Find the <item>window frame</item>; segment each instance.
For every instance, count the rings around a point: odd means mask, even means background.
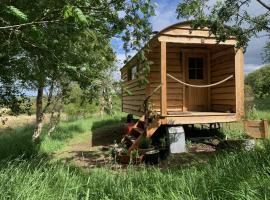
[[[133,65],[133,66],[129,68],[128,73],[128,81],[132,81],[132,80],[136,79],[136,75],[138,71],[138,67],[135,65]]]
[[[204,72],[205,70],[204,58],[202,57],[201,57],[192,56],[188,57],[188,79],[191,80],[195,81],[196,80],[204,80],[205,76]],[[191,61],[193,61],[193,65],[195,66],[190,66]],[[193,72],[193,74],[190,73]]]

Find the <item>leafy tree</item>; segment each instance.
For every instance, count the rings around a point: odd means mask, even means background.
[[[255,96],[255,97],[260,98],[264,98],[270,95],[270,65],[267,65],[253,72],[252,72],[247,76],[245,81],[247,85],[251,86],[252,89]]]
[[[216,1],[213,6],[209,6],[209,0],[185,0],[178,4],[177,11],[178,17],[189,18],[194,18],[193,28],[199,28],[208,27],[213,34],[217,37],[218,42],[224,41],[231,36],[235,36],[238,42],[238,47],[246,47],[249,41],[252,36],[258,36],[258,33],[265,31],[267,33],[266,36],[270,37],[270,6],[268,1],[260,0],[255,0],[261,7],[262,13],[256,16],[253,15],[253,13],[247,11],[247,6],[248,8],[252,0],[232,0]]]
[[[0,60],[5,59],[5,62],[1,62],[1,66],[4,73],[0,75],[2,80],[11,77],[12,83],[20,82],[21,87],[35,89],[37,90],[36,107],[36,127],[33,136],[33,141],[38,141],[42,129],[44,114],[51,104],[54,98],[54,93],[56,89],[65,90],[70,82],[75,81],[79,84],[82,89],[86,91],[93,91],[95,87],[95,82],[104,78],[104,72],[114,65],[115,56],[113,51],[110,46],[110,40],[114,37],[120,37],[124,39],[126,49],[132,49],[141,48],[145,40],[149,39],[151,30],[148,19],[153,13],[153,8],[149,0],[113,0],[109,1],[95,0],[56,1],[52,0],[43,0],[39,1],[21,0],[10,3],[10,1],[4,0],[0,7],[0,53],[1,51]],[[44,91],[49,90],[47,97],[47,103],[43,106]],[[147,65],[147,61],[142,61],[143,64]],[[103,93],[95,93],[97,96]],[[6,85],[5,81],[0,83]],[[129,39],[134,37],[134,41]],[[146,59],[142,56],[142,60]]]

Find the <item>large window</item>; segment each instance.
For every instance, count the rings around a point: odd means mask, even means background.
[[[128,79],[129,81],[135,79],[136,77],[137,70],[137,66],[134,66],[130,68],[128,72]]]
[[[203,58],[199,57],[189,57],[188,62],[189,79],[196,80],[200,80],[204,78],[203,75],[204,77],[203,72],[204,71],[203,67],[204,69]]]

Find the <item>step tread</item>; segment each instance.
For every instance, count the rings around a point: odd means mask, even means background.
[[[142,128],[136,127],[138,128],[134,128],[134,130],[141,134],[143,134],[145,132]]]

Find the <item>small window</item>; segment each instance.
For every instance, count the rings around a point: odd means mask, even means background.
[[[188,61],[188,65],[189,69],[188,68],[189,74],[189,79],[198,80],[200,80],[204,78],[203,75],[203,58],[194,57],[190,57]]]
[[[136,78],[137,68],[137,66],[133,66],[133,67],[129,69],[128,80],[128,81],[132,80]]]

